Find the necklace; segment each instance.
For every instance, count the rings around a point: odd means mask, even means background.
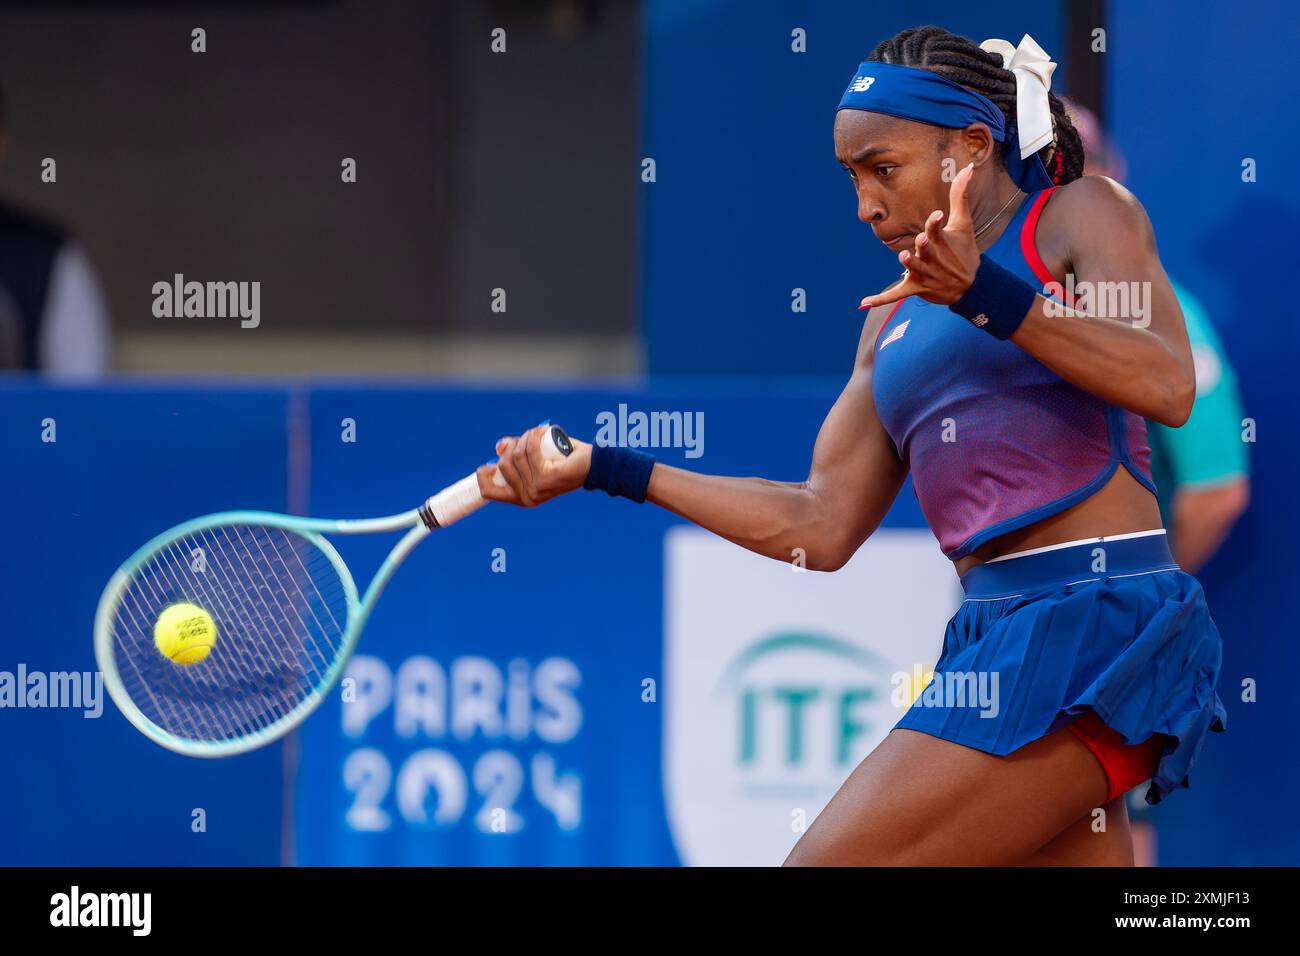
[[[999,211],[982,225],[975,230],[974,235],[977,240],[997,219],[1001,217],[1016,199],[1024,194],[1018,187],[1015,192]],[[906,280],[909,275],[909,270],[905,269],[901,275],[901,279]]]
[[[975,229],[974,236],[977,239],[999,218],[1003,215],[1013,202],[1022,195],[1022,191],[1018,187],[1015,192],[999,211],[986,221],[983,225]]]

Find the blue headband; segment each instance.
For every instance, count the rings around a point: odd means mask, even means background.
[[[1027,193],[1051,187],[1053,183],[1037,153],[1021,158],[1014,124],[1006,124],[1001,110],[985,96],[929,71],[872,61],[862,63],[841,99],[838,109],[852,109],[884,114],[950,129],[963,129],[977,122],[985,123],[996,142],[1001,143],[1005,166],[1011,179]]]

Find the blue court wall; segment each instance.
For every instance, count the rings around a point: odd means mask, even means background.
[[[358,650],[367,719],[349,726],[335,697],[285,744],[213,763],[174,756],[143,739],[106,701],[103,716],[89,721],[75,711],[0,709],[0,757],[9,776],[0,793],[0,863],[429,864],[670,864],[678,861],[664,800],[662,706],[641,700],[642,680],[664,676],[664,534],[679,521],[658,509],[577,493],[532,512],[494,506],[423,543],[393,579]],[[148,536],[195,514],[238,507],[303,510],[322,516],[365,516],[402,510],[491,456],[492,440],[544,415],[589,436],[599,413],[619,408],[701,412],[707,425],[702,458],[662,448],[662,460],[712,472],[799,480],[805,473],[816,429],[837,393],[831,382],[678,379],[644,386],[518,390],[339,387],[185,389],[156,383],[71,392],[14,382],[0,384],[3,459],[0,492],[7,504],[0,584],[7,619],[0,639],[0,670],[92,670],[91,623],[100,590],[115,567]],[[1186,790],[1159,810],[1163,852],[1167,863],[1295,863],[1300,850],[1285,802],[1260,798],[1295,786],[1290,695],[1271,675],[1289,657],[1281,608],[1254,595],[1249,572],[1216,572],[1207,583],[1229,646],[1222,687],[1233,733],[1212,741]],[[368,582],[393,538],[342,539],[340,548],[359,582]],[[500,687],[522,690],[521,721],[475,713],[475,700]],[[906,487],[886,522],[889,528],[921,528],[915,498]],[[1259,675],[1264,689],[1259,704],[1241,704],[1231,690],[1242,674]],[[193,808],[207,811],[207,833],[190,832]],[[45,418],[57,422],[57,443],[39,440]],[[355,424],[356,442],[341,440],[346,419]]]
[[[378,605],[361,649],[366,675],[377,670],[396,686],[413,666],[450,685],[436,714],[425,711],[437,694],[394,693],[354,737],[349,733],[337,694],[303,730],[296,807],[297,860],[303,864],[664,865],[678,862],[663,806],[661,705],[642,700],[642,681],[662,682],[663,535],[678,520],[660,510],[583,492],[530,512],[493,506],[427,541],[408,559]],[[494,439],[545,417],[590,436],[597,414],[630,402],[631,409],[701,411],[706,423],[703,461],[716,470],[802,478],[815,429],[834,397],[823,385],[791,384],[757,404],[750,386],[695,384],[620,391],[580,388],[539,393],[317,389],[310,394],[312,514],[386,513],[410,507],[412,499],[449,483],[491,455]],[[476,692],[456,685],[509,682],[514,675],[526,685],[523,726],[473,727],[466,699]],[[344,542],[346,554],[361,559],[360,581],[382,560],[391,541]],[[357,443],[338,441],[343,419],[357,422]],[[537,685],[548,673],[563,690],[547,696]],[[656,453],[677,464],[691,465],[680,449]],[[904,506],[895,520],[917,523],[916,508]]]
[[[496,864],[660,864],[677,862],[662,803],[660,707],[641,701],[643,679],[659,679],[662,655],[663,533],[676,519],[653,508],[578,494],[537,512],[495,507],[428,541],[403,565],[371,621],[358,659],[397,674],[403,662],[445,668],[450,681],[516,679],[541,689],[529,709],[543,716],[498,734],[460,729],[466,707],[453,703],[443,731],[402,732],[398,699],[351,737],[334,698],[296,736],[252,754],[213,762],[180,757],[155,746],[129,726],[105,695],[94,720],[73,709],[0,707],[0,864]],[[793,382],[768,388],[760,398],[749,385],[724,382],[535,392],[367,387],[180,387],[162,382],[125,383],[95,390],[58,389],[27,378],[0,378],[0,499],[8,503],[0,552],[0,598],[7,610],[0,642],[0,672],[94,672],[91,629],[100,590],[118,565],[147,538],[192,516],[236,507],[359,517],[406,510],[491,456],[494,439],[546,414],[590,434],[599,411],[673,409],[705,415],[704,457],[692,463],[681,449],[660,451],[663,460],[798,480],[805,472],[816,427],[835,395],[824,383]],[[364,587],[394,538],[344,539],[344,556]],[[488,800],[523,826],[503,841],[489,838]],[[909,497],[889,520],[917,527],[920,513]],[[191,828],[195,809],[205,813],[205,832]],[[355,424],[356,442],[341,440],[346,422]]]
[[[122,385],[93,391],[52,389],[0,377],[0,600],[5,610],[0,629],[0,672],[95,672],[90,630],[100,592],[117,565],[153,534],[195,515],[246,502],[250,508],[286,510],[286,393],[282,390],[238,389],[204,392]],[[279,746],[233,761],[211,762],[180,757],[150,743],[119,715],[103,691],[100,716],[87,719],[83,710],[0,707],[0,865],[271,865],[281,859],[282,773]],[[194,832],[194,810],[206,813],[206,832]]]

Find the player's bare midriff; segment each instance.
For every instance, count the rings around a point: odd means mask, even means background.
[[[1158,529],[1162,526],[1156,498],[1122,466],[1103,488],[1077,505],[1029,526],[1009,533],[985,544],[974,553],[956,561],[955,568],[960,576],[972,567],[1002,555],[1085,539]]]

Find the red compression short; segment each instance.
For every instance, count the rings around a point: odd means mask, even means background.
[[[1162,734],[1154,734],[1147,740],[1137,745],[1127,745],[1121,735],[1103,723],[1094,712],[1090,711],[1066,727],[1087,746],[1100,763],[1108,781],[1107,803],[1154,776],[1159,760],[1171,738]]]

